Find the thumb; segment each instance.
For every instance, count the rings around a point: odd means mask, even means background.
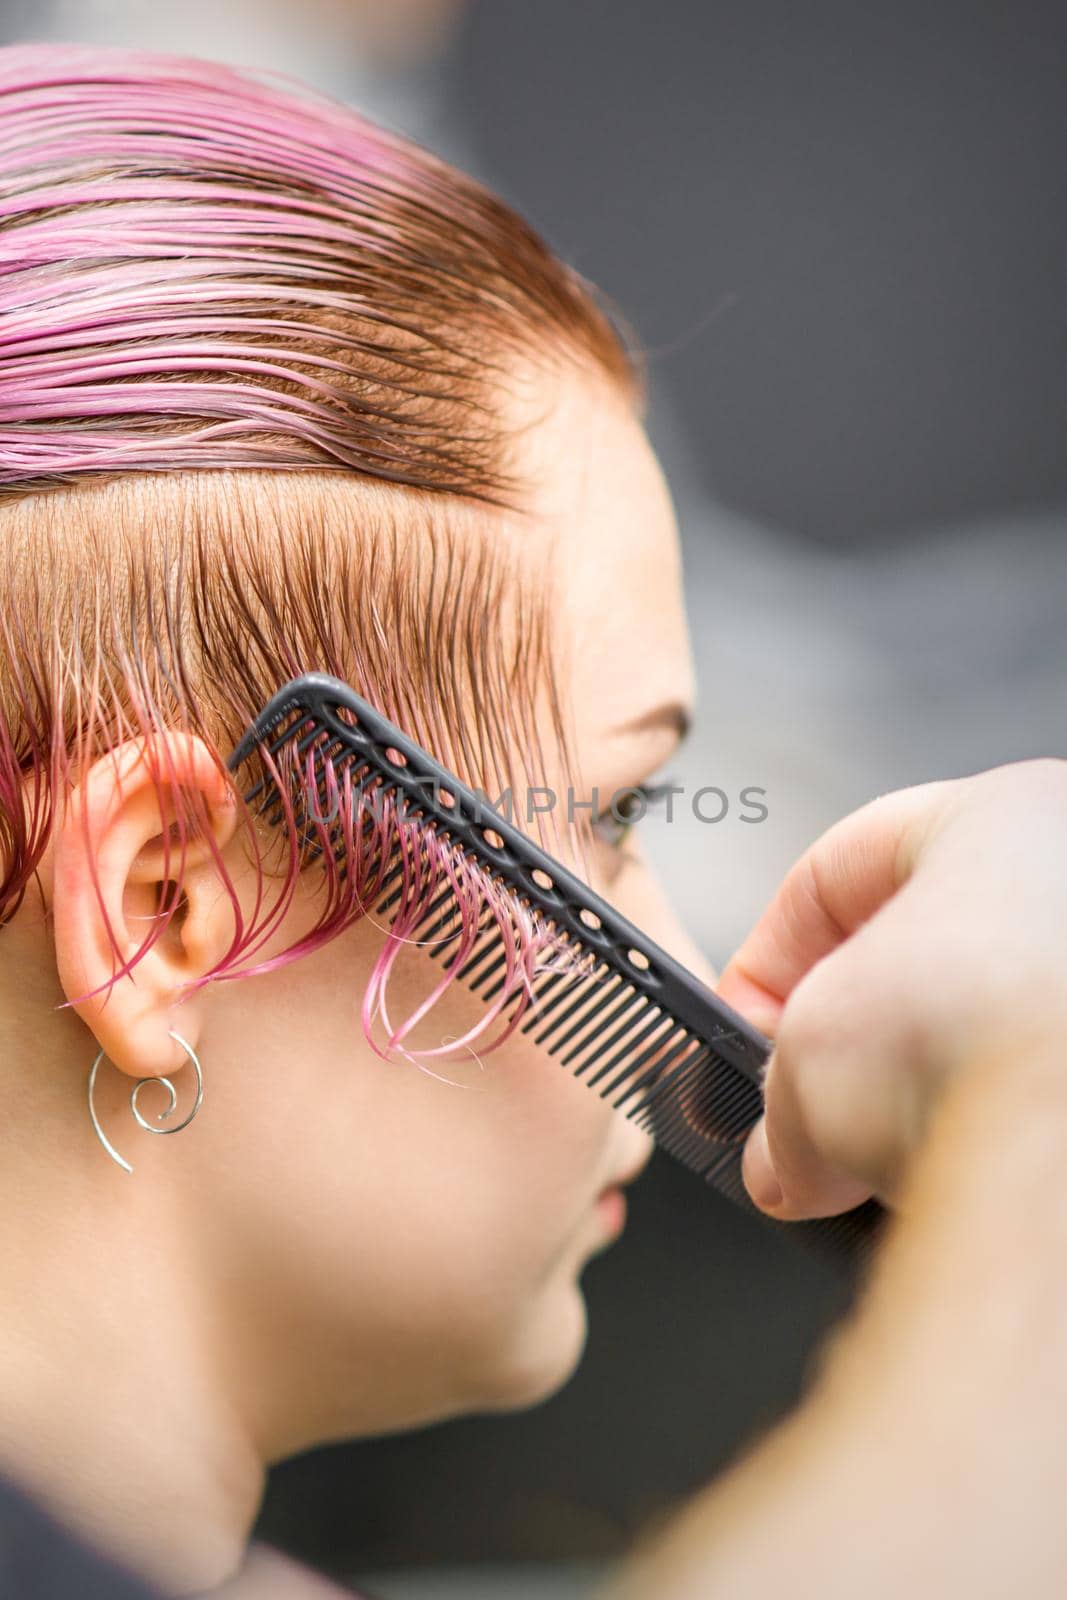
[[[882,795],[834,824],[811,845],[788,872],[765,911],[723,970],[716,988],[721,998],[774,1039],[786,1001],[804,976],[855,934],[910,878],[930,829],[966,780],[942,780]],[[767,1210],[780,1203],[780,1176],[776,1173],[762,1118],[750,1134],[742,1171],[754,1202]],[[826,1170],[822,1194],[827,1210],[844,1210],[869,1194],[852,1177]],[[778,1121],[787,1121],[790,1111],[783,1095],[775,1109]]]

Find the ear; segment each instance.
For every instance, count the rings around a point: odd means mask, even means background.
[[[173,789],[188,791],[187,811],[199,792],[220,850],[233,835],[238,816],[234,789],[201,738],[171,729],[146,740],[131,740],[94,762],[70,796],[53,838],[52,904],[57,969],[65,995],[117,1068],[139,1078],[177,1072],[189,1058],[169,1032],[172,1027],[196,1047],[201,1025],[202,990],[179,1006],[184,986],[216,965],[231,944],[234,928],[232,902],[222,887],[207,838],[189,820],[184,866],[179,843],[172,834],[168,862],[164,868],[164,838],[177,818]],[[129,973],[111,984],[112,976],[152,934],[151,917],[178,899],[171,922]],[[122,959],[116,961],[108,922]]]

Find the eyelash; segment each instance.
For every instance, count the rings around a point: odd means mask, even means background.
[[[625,815],[628,800],[640,798],[644,803],[637,815],[627,820],[619,820],[612,812],[610,807],[596,818],[592,825],[594,833],[612,848],[617,850],[621,849],[635,823],[645,816],[657,804],[663,801],[672,789],[677,787],[671,778],[666,778],[661,783],[629,785],[621,794],[615,810]],[[601,833],[602,828],[610,831]]]

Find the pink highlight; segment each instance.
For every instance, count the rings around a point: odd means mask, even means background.
[[[241,968],[281,927],[304,869],[292,800],[306,796],[308,777],[289,767],[277,774],[283,806],[281,891],[265,910],[266,877],[255,822],[237,802],[256,855],[256,902],[245,918],[201,795],[173,765],[163,728],[201,740],[226,784],[225,756],[280,682],[313,668],[346,679],[471,784],[483,781],[476,762],[510,736],[533,782],[544,764],[536,696],[549,683],[557,748],[567,748],[554,683],[546,595],[528,596],[485,526],[485,552],[450,549],[449,515],[459,502],[522,508],[524,486],[504,466],[510,442],[502,421],[501,390],[515,357],[595,365],[636,396],[637,371],[590,287],[498,198],[425,151],[280,73],[253,73],[193,57],[99,47],[31,44],[0,49],[0,505],[5,606],[0,609],[0,924],[16,914],[51,833],[55,809],[88,764],[131,738],[161,758],[151,772],[164,817],[164,876],[180,879],[191,839],[206,839],[234,913],[234,936],[222,962],[189,987],[268,972],[315,950],[369,913],[385,844],[404,852],[402,897],[362,998],[361,1025],[374,1050],[412,1060],[496,1048],[521,1022],[538,971],[573,959],[564,939],[433,828],[394,811],[368,829],[365,803],[346,784],[338,821],[320,830],[323,906],[312,929],[280,954]],[[394,1024],[385,1001],[389,977],[436,896],[449,886],[461,931],[456,970],[490,928],[499,933],[505,958],[503,987],[477,1026],[442,1048],[415,1052],[406,1043],[454,981],[446,971],[411,1017]],[[273,528],[239,504],[175,536],[165,527],[175,502],[155,506],[165,532],[152,522],[151,479],[184,485],[198,516],[210,498],[196,483],[220,469],[273,474],[280,482]],[[181,905],[167,895],[143,945],[127,960],[108,919],[87,832],[86,849],[116,963],[109,982],[65,1004],[80,1003],[133,973]],[[433,545],[428,584],[398,553],[397,531],[423,517]],[[51,520],[53,499],[92,479],[113,501],[70,501],[65,515],[85,517],[81,542]],[[514,601],[524,619],[511,659],[487,622]],[[294,476],[331,474],[331,508],[294,494]],[[394,494],[392,528],[358,494],[371,480]],[[515,996],[519,1003],[496,1036],[485,1037]]]
[[[490,403],[479,391],[494,362],[472,350],[489,328],[501,352],[529,344],[537,322],[545,345],[595,343],[600,359],[626,366],[606,320],[595,316],[582,281],[556,263],[530,229],[479,186],[335,100],[272,73],[253,74],[197,58],[100,47],[22,45],[0,49],[0,489],[38,474],[52,481],[97,472],[339,465],[399,482],[506,500],[511,484],[487,463]],[[318,321],[319,339],[348,350],[345,359],[309,348],[287,362],[283,338],[308,339]],[[462,416],[443,427],[411,404],[444,393]]]

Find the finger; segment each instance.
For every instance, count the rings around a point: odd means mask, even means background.
[[[742,1175],[747,1191],[759,1209],[781,1220],[790,1220],[833,1215],[852,1209],[870,1197],[873,1191],[866,1181],[830,1167],[809,1145],[800,1151],[800,1161],[779,1158],[779,1164],[792,1176],[788,1191],[784,1189],[770,1152],[766,1115],[754,1125],[747,1140],[742,1159]]]
[[[802,977],[868,920],[910,877],[924,832],[961,780],[944,780],[884,794],[833,825],[795,862],[757,923],[724,968],[716,988],[722,998],[770,1036],[776,1032],[784,1002]]]
[[[765,1080],[765,1118],[746,1148],[742,1171],[754,1203],[782,1219],[828,1216],[850,1209],[874,1194],[891,1202],[902,1170],[919,1137],[929,1104],[938,1091],[938,1076],[930,1061],[929,1003],[918,1001],[931,980],[920,932],[930,916],[930,889],[918,878],[886,904],[848,942],[826,957],[799,982],[786,1004]]]

